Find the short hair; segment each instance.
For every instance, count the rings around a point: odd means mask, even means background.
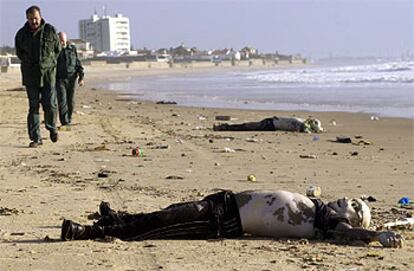
[[[40,8],[38,6],[34,5],[30,7],[26,10],[26,17],[30,14],[34,12],[34,11],[38,11],[40,15],[41,13]]]

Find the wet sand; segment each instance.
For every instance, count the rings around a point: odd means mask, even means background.
[[[25,91],[9,90],[19,86],[19,75],[0,76],[0,270],[220,270],[409,270],[414,262],[414,235],[412,230],[398,230],[406,239],[404,249],[383,249],[377,242],[367,246],[341,246],[330,241],[325,242],[310,240],[277,240],[258,238],[245,238],[237,240],[197,241],[173,241],[169,240],[134,242],[124,242],[119,240],[62,242],[58,240],[63,217],[84,223],[93,223],[87,217],[97,211],[101,200],[110,201],[112,208],[133,212],[153,211],[179,201],[198,199],[219,189],[243,190],[250,189],[282,189],[303,193],[310,184],[322,187],[322,200],[332,200],[342,196],[357,197],[362,195],[373,196],[378,200],[369,204],[373,211],[373,228],[379,227],[382,223],[413,215],[411,210],[397,207],[396,203],[403,196],[414,198],[414,163],[413,120],[393,118],[370,119],[370,115],[362,114],[314,112],[284,112],[181,107],[177,105],[160,105],[152,102],[130,100],[115,93],[91,87],[96,80],[120,79],[131,74],[121,70],[108,74],[97,69],[86,74],[86,85],[77,90],[73,130],[60,132],[59,143],[52,144],[43,125],[44,146],[30,150],[26,127],[27,100]],[[213,132],[212,127],[218,114],[232,116],[234,123],[259,120],[272,115],[306,117],[311,115],[320,119],[327,132],[319,135],[284,132]],[[338,136],[349,136],[356,142],[363,140],[373,144],[367,145],[344,144],[332,142]],[[143,150],[144,157],[133,157],[130,150],[138,146]],[[257,182],[247,181],[248,174],[255,174]],[[107,172],[108,177],[98,178],[98,172]],[[224,152],[225,148],[231,148],[236,152]],[[315,159],[300,158],[309,155]]]

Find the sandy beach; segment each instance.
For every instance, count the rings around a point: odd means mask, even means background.
[[[105,80],[122,80],[127,76],[145,75],[172,71],[165,70],[143,71],[112,70],[109,77],[105,68],[86,68],[86,86],[77,89],[76,96],[77,105],[72,130],[60,132],[58,143],[52,144],[46,130],[42,125],[43,146],[30,150],[26,126],[27,104],[25,89],[20,89],[20,73],[0,74],[0,270],[241,270],[410,270],[414,263],[414,230],[398,229],[406,240],[403,249],[383,249],[378,242],[367,246],[342,246],[329,241],[247,238],[237,240],[189,241],[154,240],[138,242],[125,242],[118,240],[60,242],[59,237],[63,217],[90,224],[89,216],[97,211],[101,200],[110,201],[112,208],[133,212],[152,211],[183,200],[195,200],[220,189],[239,191],[250,189],[281,189],[303,193],[310,184],[322,187],[322,199],[326,201],[344,197],[373,196],[377,201],[369,203],[373,214],[372,229],[376,229],[386,222],[413,216],[413,209],[399,208],[396,203],[402,196],[414,199],[414,127],[412,119],[384,118],[372,120],[368,114],[332,112],[287,112],[198,108],[157,104],[147,101],[132,100],[117,93],[93,87],[94,82]],[[327,132],[318,135],[283,132],[214,132],[212,128],[217,115],[231,116],[233,123],[259,120],[273,115],[306,117],[311,115],[320,119]],[[354,142],[364,141],[371,144],[344,144],[333,142],[337,136],[350,136]],[[144,152],[144,157],[132,157],[131,149],[139,146]],[[257,182],[247,181],[248,174],[255,174]],[[98,172],[107,172],[107,178],[98,178]],[[236,152],[225,152],[226,147]],[[177,72],[190,72],[184,68]]]

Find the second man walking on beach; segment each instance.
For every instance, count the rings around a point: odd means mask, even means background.
[[[69,130],[72,122],[72,115],[75,103],[74,98],[76,80],[79,86],[84,85],[83,77],[84,79],[84,70],[78,57],[77,51],[75,46],[67,43],[67,36],[65,32],[60,32],[59,35],[60,42],[62,46],[62,50],[58,58],[56,87],[57,91],[59,112],[59,118],[62,125],[61,130]]]

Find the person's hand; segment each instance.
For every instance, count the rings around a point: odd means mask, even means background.
[[[84,84],[84,80],[79,80],[78,83],[79,86],[83,86]]]
[[[403,244],[404,238],[399,234],[395,232],[390,231],[386,231],[378,234],[378,240],[384,247],[401,248]]]

